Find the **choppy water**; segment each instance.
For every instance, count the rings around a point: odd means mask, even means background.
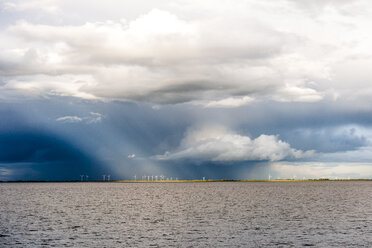
[[[327,247],[372,247],[372,182],[233,182],[216,183],[18,183],[0,184],[0,247],[173,247],[295,247],[304,246]]]

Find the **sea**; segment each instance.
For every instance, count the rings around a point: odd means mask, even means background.
[[[311,181],[307,182],[211,182],[127,183],[110,182],[54,183],[0,183],[0,247],[184,247],[372,247],[372,182],[364,181]]]

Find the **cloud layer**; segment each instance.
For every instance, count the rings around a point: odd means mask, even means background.
[[[269,99],[277,101],[300,102],[316,102],[326,98],[335,99],[339,97],[351,98],[372,89],[360,79],[357,84],[347,79],[355,76],[371,78],[364,69],[369,68],[372,62],[369,47],[372,37],[369,30],[371,17],[370,4],[364,1],[335,2],[330,0],[325,3],[315,2],[306,6],[295,1],[260,2],[251,0],[228,4],[223,1],[198,3],[191,1],[178,1],[174,4],[158,4],[167,10],[154,8],[129,19],[121,19],[57,25],[35,23],[26,19],[8,25],[1,34],[0,73],[5,83],[2,90],[14,90],[46,94],[66,95],[87,98],[104,98],[151,102],[158,104],[193,102],[215,107],[237,107],[255,100]],[[38,1],[28,3],[4,1],[5,11],[25,11],[33,8]],[[70,7],[60,1],[46,1],[46,15],[54,16]],[[351,66],[359,66],[361,74],[347,68]],[[365,90],[355,93],[356,86]],[[208,14],[200,14],[208,6]],[[342,78],[337,75],[344,74]]]
[[[8,149],[2,149],[4,158],[30,149],[36,160],[19,156],[9,165],[7,160],[0,161],[0,173],[4,178],[17,171],[13,164],[32,163],[25,171],[44,166],[41,170],[52,171],[48,166],[54,162],[43,157],[70,151],[68,145],[88,158],[83,167],[96,158],[119,175],[174,172],[192,177],[210,174],[218,178],[228,175],[234,178],[251,173],[254,166],[267,177],[267,169],[271,165],[287,174],[301,169],[299,162],[307,162],[308,175],[332,174],[334,164],[344,162],[350,175],[354,167],[362,173],[370,165],[372,150],[372,106],[371,102],[372,32],[372,3],[366,0],[316,0],[312,1],[280,0],[275,1],[241,0],[230,2],[223,0],[139,0],[135,1],[123,0],[0,0],[0,135],[10,138],[17,132],[20,137],[30,137],[23,146],[16,143]],[[54,137],[62,137],[66,144],[54,148],[50,153],[43,148],[53,143]],[[45,136],[32,133],[31,130],[46,130]],[[68,178],[75,178],[78,170],[70,170]],[[322,172],[318,162],[331,169]],[[95,172],[98,179],[102,173],[96,167]],[[72,157],[78,165],[80,157]],[[44,144],[40,150],[37,144]]]

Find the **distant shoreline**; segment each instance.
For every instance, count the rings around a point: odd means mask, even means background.
[[[372,179],[329,179],[325,178],[323,179],[280,179],[264,180],[256,179],[242,180],[222,179],[212,180],[214,179],[204,180],[160,180],[156,181],[148,180],[118,180],[102,181],[98,180],[86,181],[73,180],[67,181],[46,181],[48,180],[38,181],[0,181],[0,183],[182,183],[193,183],[198,182],[196,183],[205,182],[312,182],[327,181],[331,182],[346,181],[372,181]]]

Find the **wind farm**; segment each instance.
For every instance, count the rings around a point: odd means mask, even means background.
[[[95,182],[112,183],[190,183],[231,182],[320,182],[324,181],[331,182],[343,182],[368,181],[372,181],[372,179],[368,178],[349,178],[351,177],[343,178],[338,177],[328,178],[305,178],[299,179],[294,176],[291,178],[273,178],[273,176],[269,174],[267,179],[256,179],[252,178],[246,179],[216,179],[203,177],[201,178],[192,178],[184,179],[176,177],[168,177],[164,175],[144,175],[140,176],[134,175],[132,179],[112,179],[110,174],[104,174],[100,177],[94,177],[90,178],[89,175],[80,175],[79,179],[73,180],[22,180],[0,181],[0,183],[11,182],[70,182],[91,183]]]
[[[316,182],[325,181],[332,182],[345,181],[343,182],[352,181],[372,181],[372,179],[354,178],[346,177],[348,178],[332,177],[328,178],[324,177],[318,178],[305,178],[299,179],[295,174],[290,178],[275,178],[269,173],[266,179],[257,179],[253,178],[243,179],[218,179],[208,178],[208,179],[204,176],[200,178],[192,178],[184,179],[176,177],[170,176],[165,176],[164,174],[156,175],[145,175],[137,176],[137,174],[133,175],[132,179],[116,179],[112,180],[110,175],[102,174],[102,180],[88,180],[89,176],[87,175],[80,175],[80,183],[81,182],[106,182],[129,183],[189,183],[198,182],[196,183],[205,182]],[[79,182],[79,180],[75,181]]]
[[[187,183],[200,182],[313,182],[326,181],[330,182],[345,181],[343,182],[352,181],[372,181],[372,179],[335,179],[322,178],[318,179],[273,179],[269,180],[265,179],[204,179],[206,180],[200,179],[181,179],[157,180],[120,180],[110,181],[112,182],[133,183],[167,183],[171,182],[175,183],[180,182],[184,183],[187,182]]]

